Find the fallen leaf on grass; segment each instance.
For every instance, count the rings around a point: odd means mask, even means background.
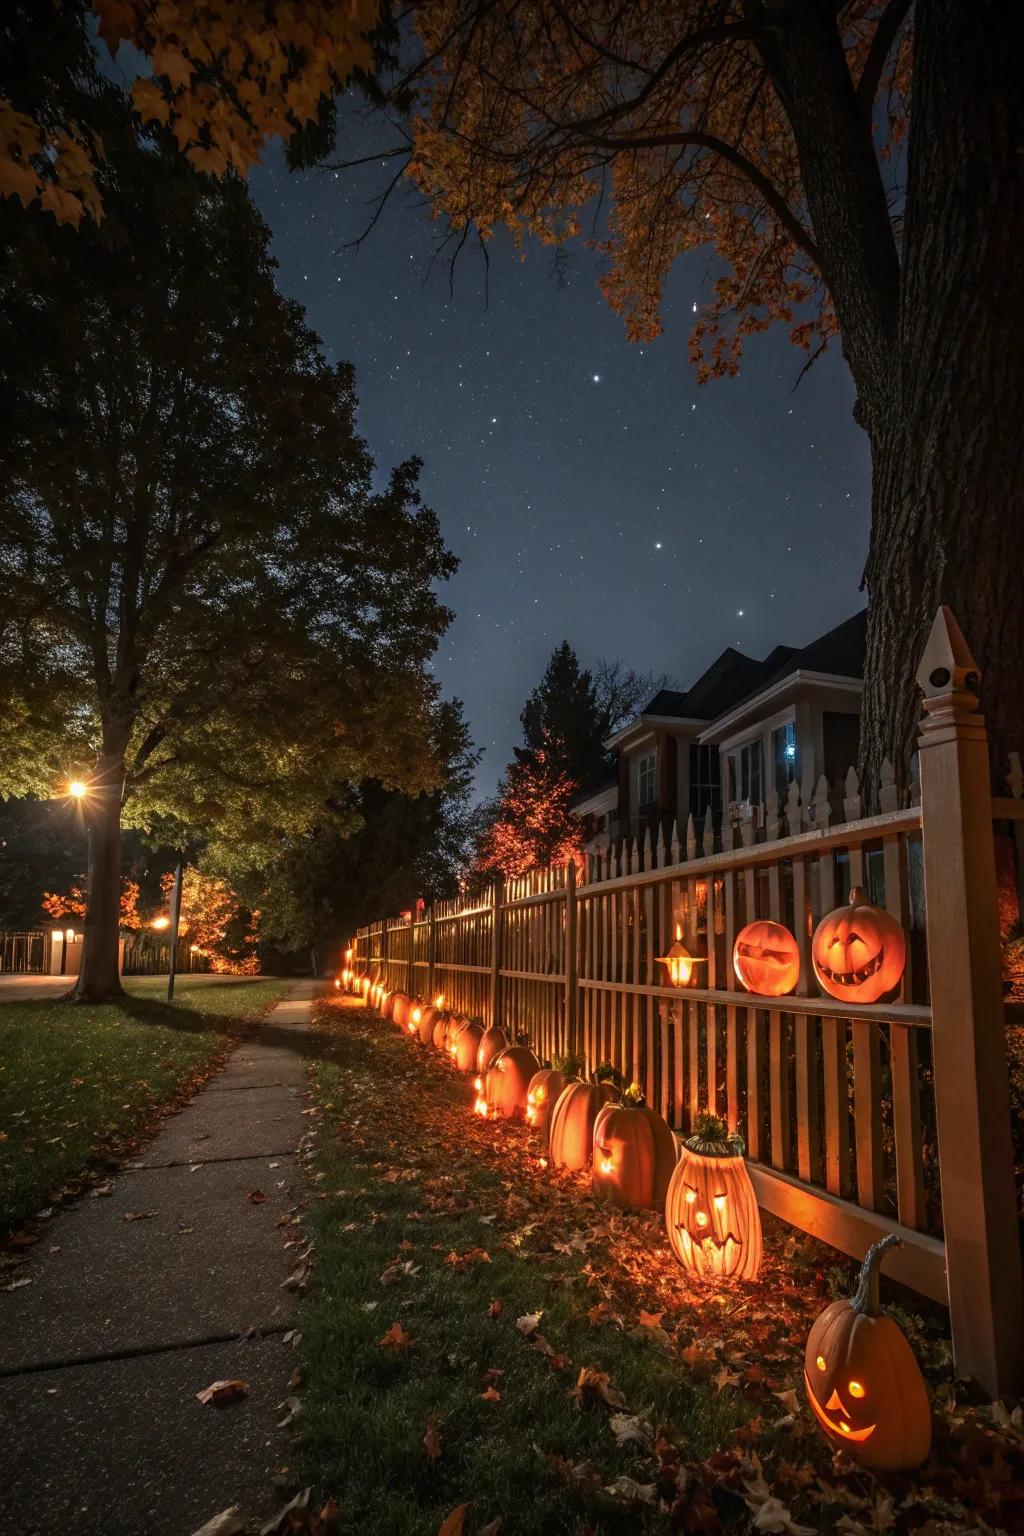
[[[480,1394],[482,1400],[487,1401],[494,1402],[501,1401],[502,1393],[493,1386],[488,1386],[485,1391]]]
[[[268,1197],[258,1188],[249,1192],[245,1198],[249,1203],[258,1204],[264,1203]]]
[[[435,1462],[440,1458],[442,1451],[441,1441],[437,1423],[437,1415],[436,1410],[430,1410],[428,1415],[426,1429],[422,1441],[425,1453],[429,1461]]]
[[[437,1536],[461,1536],[464,1526],[465,1518],[470,1506],[468,1502],[455,1507],[438,1529]]]
[[[640,1327],[649,1328],[656,1328],[660,1326],[664,1313],[663,1311],[655,1312],[648,1312],[641,1309],[639,1313],[638,1322]]]
[[[605,1493],[617,1503],[632,1504],[654,1504],[657,1500],[657,1484],[642,1484],[627,1476],[620,1476],[615,1482],[605,1487]]]
[[[653,1429],[651,1424],[642,1414],[632,1415],[620,1412],[612,1415],[610,1421],[610,1427],[619,1445],[624,1446],[632,1442],[650,1448],[653,1444]]]
[[[231,1506],[218,1514],[196,1531],[192,1536],[240,1536],[247,1528],[248,1522],[238,1506]]]
[[[390,1347],[402,1353],[414,1347],[415,1341],[404,1329],[400,1322],[396,1321],[379,1341],[380,1347]]]
[[[12,1292],[18,1289],[31,1285],[33,1282],[32,1278],[27,1277],[23,1277],[14,1280],[3,1287],[6,1292]]]
[[[149,1210],[147,1211],[129,1211],[124,1213],[123,1218],[124,1222],[133,1222],[152,1219],[159,1213],[155,1210]]]
[[[489,1317],[494,1318],[500,1316],[503,1311],[503,1304],[501,1300],[495,1299],[490,1303],[489,1312]]]
[[[580,1371],[576,1385],[570,1393],[579,1409],[595,1401],[600,1401],[611,1407],[623,1409],[627,1406],[624,1394],[613,1388],[608,1374],[590,1367],[583,1366]]]
[[[536,1312],[524,1315],[518,1318],[516,1324],[517,1329],[523,1334],[528,1337],[537,1330],[542,1314],[540,1310]]]
[[[386,1285],[393,1284],[404,1278],[413,1278],[419,1273],[421,1266],[415,1264],[411,1261],[396,1261],[386,1267],[379,1278],[379,1283]]]
[[[488,1253],[483,1248],[473,1247],[460,1254],[453,1251],[448,1254],[443,1262],[454,1269],[466,1270],[472,1263],[491,1263]]]
[[[236,1379],[216,1381],[206,1388],[195,1394],[198,1401],[204,1405],[216,1404],[221,1405],[237,1401],[246,1395],[248,1391],[248,1386],[246,1382]]]
[[[296,1395],[289,1395],[283,1402],[277,1405],[277,1411],[284,1413],[284,1417],[278,1422],[277,1427],[282,1428],[288,1427],[302,1412],[301,1400]]]

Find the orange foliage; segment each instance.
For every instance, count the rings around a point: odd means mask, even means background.
[[[42,908],[53,923],[63,923],[69,918],[76,918],[81,922],[85,920],[87,903],[85,891],[81,885],[74,883],[66,895],[46,892],[43,897]],[[137,906],[140,890],[138,883],[123,876],[120,900],[120,927],[125,930],[135,930],[141,926]]]
[[[541,0],[529,6],[506,0],[483,6],[463,0],[424,0],[413,15],[427,54],[409,174],[456,232],[474,224],[485,238],[504,225],[521,246],[530,236],[556,248],[583,231],[604,195],[609,238],[588,238],[610,261],[600,285],[609,304],[624,317],[631,340],[650,340],[661,331],[660,310],[667,273],[679,256],[705,246],[718,258],[712,300],[699,308],[689,347],[701,380],[736,372],[746,337],[782,320],[795,344],[809,350],[836,334],[837,326],[806,207],[796,146],[785,109],[770,78],[771,28],[754,22],[741,0],[696,0],[625,7],[607,0]],[[873,114],[879,160],[905,133],[910,50],[906,33],[883,67],[872,99],[887,106]],[[882,0],[851,0],[842,9],[841,41],[852,83],[864,73],[873,37],[889,6]]]
[[[514,878],[534,868],[567,863],[568,859],[580,860],[584,837],[583,826],[570,810],[581,790],[573,778],[554,763],[551,752],[542,748],[512,764],[500,789],[498,815],[482,836],[474,869],[479,873]]]
[[[228,939],[229,930],[242,914],[236,895],[226,881],[208,875],[193,867],[187,867],[184,872],[178,934],[209,959],[211,971],[226,974],[257,974],[260,967],[256,952],[258,913],[250,913],[250,923],[240,948],[231,946]],[[174,882],[174,874],[169,872],[161,877],[161,888],[169,905]]]

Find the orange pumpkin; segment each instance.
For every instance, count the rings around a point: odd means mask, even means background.
[[[445,1035],[445,1049],[449,1049],[456,1041],[460,1033],[469,1021],[465,1015],[452,1013],[447,1015],[447,1023]]]
[[[483,1032],[480,1026],[467,1021],[456,1035],[448,1049],[452,1062],[458,1071],[469,1072],[475,1069],[478,1051]]]
[[[448,1025],[448,1015],[443,1012],[437,1012],[432,1026],[432,1044],[439,1050],[444,1050],[446,1046],[446,1040]]]
[[[928,1390],[910,1344],[896,1322],[882,1313],[879,1303],[879,1267],[886,1250],[901,1243],[897,1234],[889,1234],[867,1250],[854,1298],[836,1300],[817,1318],[810,1332],[805,1354],[805,1385],[812,1412],[826,1438],[859,1464],[881,1471],[911,1470],[927,1459],[931,1444],[932,1425]]]
[[[514,1045],[499,1052],[492,1060],[484,1075],[483,1095],[488,1108],[500,1117],[512,1118],[525,1116],[530,1082],[539,1069],[540,1063],[533,1051],[527,1047]]]
[[[549,1068],[540,1070],[535,1074],[528,1087],[526,1114],[527,1123],[540,1134],[544,1144],[547,1145],[551,1112],[554,1105],[566,1085],[566,1080],[563,1072]]]
[[[602,1106],[619,1098],[617,1091],[609,1082],[593,1083],[575,1081],[567,1084],[555,1104],[550,1116],[549,1137],[550,1160],[553,1166],[573,1170],[590,1168],[593,1154],[595,1120]]]
[[[391,996],[391,1016],[395,1024],[402,1030],[407,1030],[410,1022],[413,1005],[412,1001],[406,993],[397,992]]]
[[[492,1026],[483,1033],[478,1049],[477,1062],[477,1070],[479,1074],[484,1075],[497,1054],[508,1047],[510,1043],[500,1026]]]
[[[683,1143],[680,1158],[670,1180],[665,1202],[666,1227],[673,1252],[685,1269],[708,1279],[732,1278],[755,1280],[760,1267],[762,1252],[762,1229],[755,1195],[745,1164],[740,1137],[729,1134],[725,1123],[713,1115],[699,1115],[696,1120],[695,1133]]]
[[[594,1195],[624,1209],[657,1208],[663,1206],[671,1177],[677,1161],[677,1142],[665,1118],[637,1099],[603,1107],[595,1120],[592,1185]]]
[[[855,1003],[871,1003],[891,992],[900,982],[906,964],[906,941],[902,925],[886,911],[871,904],[862,888],[854,887],[850,893],[849,905],[835,909],[819,922],[813,936],[811,950],[814,970],[819,983],[826,993],[840,1000]]]
[[[412,1018],[417,1027],[419,1038],[422,1044],[427,1045],[432,1043],[434,1027],[437,1017],[437,1010],[424,1003],[419,1003],[413,1008]]]
[[[790,931],[779,923],[768,920],[757,920],[746,925],[737,936],[733,948],[733,968],[740,982],[751,993],[768,996],[783,996],[793,991],[800,977],[800,955],[796,940]]]

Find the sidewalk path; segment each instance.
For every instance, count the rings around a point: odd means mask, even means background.
[[[304,1130],[305,1050],[310,1004],[320,985],[302,981],[270,1014],[258,1034],[237,1048],[222,1072],[116,1177],[109,1197],[89,1198],[55,1217],[18,1278],[32,1282],[0,1295],[0,1529],[26,1536],[67,1530],[87,1536],[187,1536],[227,1505],[260,1508],[267,1500],[270,1475],[286,1458],[286,1435],[276,1427],[297,1357],[281,1337],[293,1324],[296,1298],[282,1285],[296,1265],[279,1220],[293,1207],[297,1145]],[[239,1378],[248,1383],[247,1397],[227,1407],[202,1406],[194,1395],[215,1381]]]

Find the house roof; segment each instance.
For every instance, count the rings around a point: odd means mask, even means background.
[[[777,647],[762,664],[765,672],[749,692],[736,698],[728,708],[741,704],[799,672],[857,679],[863,678],[866,649],[866,633],[867,609],[861,611],[800,649]],[[769,670],[769,665],[779,652],[785,653],[778,664]]]

